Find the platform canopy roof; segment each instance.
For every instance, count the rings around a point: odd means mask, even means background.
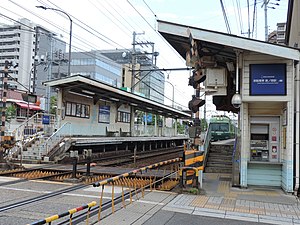
[[[231,103],[232,96],[236,93],[234,82],[235,78],[234,73],[236,65],[237,52],[251,52],[263,55],[269,55],[283,59],[299,61],[300,57],[299,49],[293,48],[286,46],[266,42],[238,36],[184,25],[158,20],[158,31],[166,40],[178,53],[182,58],[186,60],[187,66],[195,67],[197,63],[202,68],[212,68],[219,67],[227,68],[231,75],[232,76],[227,76],[227,95],[221,96],[213,96],[213,102],[218,110],[237,112],[240,110],[233,107]]]
[[[197,42],[198,46],[199,57],[206,56],[214,56],[216,63],[220,66],[226,66],[226,62],[231,62],[235,60],[236,56],[235,50],[246,51],[250,51],[299,61],[300,56],[299,49],[252,39],[204,29],[158,20],[158,31],[170,44],[185,60],[186,58],[186,54],[190,49],[190,35]]]
[[[154,101],[144,97],[128,92],[93,79],[80,75],[75,75],[64,78],[52,80],[43,83],[47,86],[50,86],[55,88],[59,88],[63,90],[93,99],[95,105],[99,100],[103,100],[113,102],[117,104],[127,104],[136,108],[143,111],[165,116],[167,117],[185,119],[190,119],[192,114],[185,112],[181,111]]]

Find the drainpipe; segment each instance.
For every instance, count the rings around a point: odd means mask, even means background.
[[[299,164],[300,164],[299,154],[300,147],[299,149],[300,130],[299,131],[300,127],[300,96],[299,98],[300,92],[300,83],[299,66],[299,62],[296,62],[296,77],[295,81],[296,93],[296,105],[295,114],[296,119],[295,123],[296,127],[295,132],[295,161],[294,159],[295,165],[295,191],[296,193],[299,192],[300,174],[299,176],[300,170]]]

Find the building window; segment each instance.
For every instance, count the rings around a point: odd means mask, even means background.
[[[130,123],[130,113],[126,112],[118,111],[118,122],[129,123]]]
[[[77,103],[71,102],[67,102],[66,105],[66,116],[78,117],[83,118],[89,118],[90,114],[90,106],[88,105]]]

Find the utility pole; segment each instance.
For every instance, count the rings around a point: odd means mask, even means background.
[[[267,15],[267,11],[268,5],[270,0],[264,0],[264,2],[262,6],[262,7],[264,6],[265,25],[265,41],[268,41],[268,26]]]
[[[131,92],[134,93],[135,81],[135,69],[136,59],[135,54],[137,53],[135,53],[136,37],[137,34],[134,30],[133,35],[133,41],[132,46],[133,44],[132,53],[132,70],[131,85]]]
[[[9,63],[6,59],[4,67],[3,85],[2,90],[2,108],[1,127],[1,141],[0,158],[0,162],[3,162],[4,158],[4,149],[5,151],[4,144],[5,140],[6,118],[6,106],[8,87],[8,73]]]

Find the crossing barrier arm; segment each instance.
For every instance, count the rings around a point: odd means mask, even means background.
[[[54,215],[51,216],[41,220],[33,222],[27,225],[38,225],[47,224],[45,223],[52,224],[50,223],[56,220],[59,219],[68,215],[70,215],[70,219],[71,218],[73,214],[82,210],[87,209],[88,209],[88,214],[87,219],[89,215],[90,208],[96,205],[96,202],[94,201],[80,207],[75,208],[71,209],[66,212],[60,214]]]

